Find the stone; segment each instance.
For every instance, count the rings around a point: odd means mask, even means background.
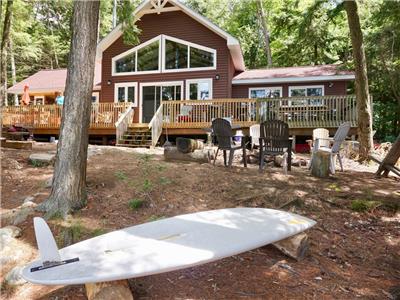
[[[23,208],[27,207],[31,207],[33,208],[37,206],[37,204],[31,201],[26,201],[28,202],[24,202],[21,206]]]
[[[21,236],[21,234],[22,230],[18,227],[13,225],[11,225],[1,228],[0,229],[0,236],[6,236],[12,238],[17,238]]]
[[[34,198],[33,196],[29,196],[25,198],[23,202],[24,203],[31,202],[35,199]]]
[[[288,238],[277,242],[272,244],[281,251],[288,256],[297,260],[298,261],[302,260],[306,255],[308,251],[309,247],[309,244],[308,235],[304,232]]]
[[[23,267],[21,266],[15,266],[11,271],[6,274],[5,279],[5,283],[8,285],[13,286],[22,285],[28,282],[21,276]]]
[[[6,140],[2,145],[2,147],[7,148],[15,149],[32,150],[33,141],[20,141],[10,140]]]
[[[34,153],[29,156],[29,160],[31,164],[36,165],[41,165],[43,166],[53,164],[55,160],[55,154],[43,153]]]
[[[53,179],[52,177],[48,179],[47,179],[45,183],[45,187],[47,188],[51,188],[52,187],[52,183]]]
[[[34,210],[32,206],[31,205],[30,207],[28,202],[28,206],[23,207],[21,206],[16,208],[11,211],[8,211],[0,215],[0,216],[2,220],[3,224],[13,225],[17,225],[23,223],[28,217],[28,216],[34,212]]]
[[[85,284],[87,296],[88,300],[106,300],[110,299],[119,300],[133,300],[133,296],[131,291],[129,287],[129,284],[127,280],[118,280],[120,281],[115,281],[95,283],[91,283]]]

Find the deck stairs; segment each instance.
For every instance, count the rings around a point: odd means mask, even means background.
[[[151,131],[147,125],[147,124],[143,126],[136,126],[132,127],[132,126],[128,127],[128,128],[117,142],[116,146],[129,147],[143,147],[150,148],[152,145],[152,135]]]

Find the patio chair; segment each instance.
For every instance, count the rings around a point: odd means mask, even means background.
[[[229,151],[229,164],[228,162],[229,167],[232,167],[233,156],[235,151],[241,149],[243,152],[243,157],[244,167],[247,167],[246,156],[246,144],[243,138],[241,140],[241,144],[239,145],[234,144],[233,139],[232,141],[233,135],[232,128],[230,123],[227,119],[217,118],[212,121],[212,126],[213,134],[216,138],[218,145],[217,151],[214,160],[214,166],[215,164],[219,150],[223,150],[224,158],[224,165],[227,166],[226,155],[226,151]]]
[[[312,165],[313,155],[314,152],[322,150],[323,151],[330,152],[330,172],[335,175],[336,163],[336,157],[338,158],[340,165],[342,173],[343,171],[343,165],[342,160],[340,154],[340,149],[341,145],[347,136],[351,126],[350,122],[346,122],[341,124],[334,135],[333,139],[329,138],[317,138],[315,141],[312,149],[310,165],[309,167],[310,169]],[[327,142],[329,143],[326,147],[325,144]]]
[[[324,128],[317,128],[313,130],[312,139],[313,140],[306,140],[307,144],[308,143],[310,151],[312,150],[315,143],[316,139],[320,139],[319,143],[321,143],[319,145],[323,147],[329,147],[330,143],[328,139],[329,139],[329,130]]]
[[[290,172],[291,168],[291,150],[292,142],[289,138],[289,128],[288,124],[282,121],[278,120],[274,120],[270,121],[267,121],[260,124],[260,132],[259,145],[260,149],[259,158],[260,164],[259,169],[262,170],[264,166],[264,160],[265,156],[272,156],[283,155],[286,160],[287,168]]]
[[[260,129],[260,124],[257,124],[250,126],[249,131],[250,131],[251,145],[251,150],[253,150],[255,145],[256,146],[259,147]]]

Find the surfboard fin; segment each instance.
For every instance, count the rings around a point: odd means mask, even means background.
[[[39,217],[34,217],[34,227],[37,244],[40,255],[41,260],[44,267],[61,263],[61,259],[57,245],[49,227],[45,221],[45,220]]]

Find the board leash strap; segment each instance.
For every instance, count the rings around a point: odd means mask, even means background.
[[[67,264],[72,263],[79,261],[79,257],[77,257],[75,258],[69,259],[57,262],[53,262],[48,264],[49,265],[44,265],[31,268],[30,270],[32,273],[34,272],[43,270],[56,267]]]

